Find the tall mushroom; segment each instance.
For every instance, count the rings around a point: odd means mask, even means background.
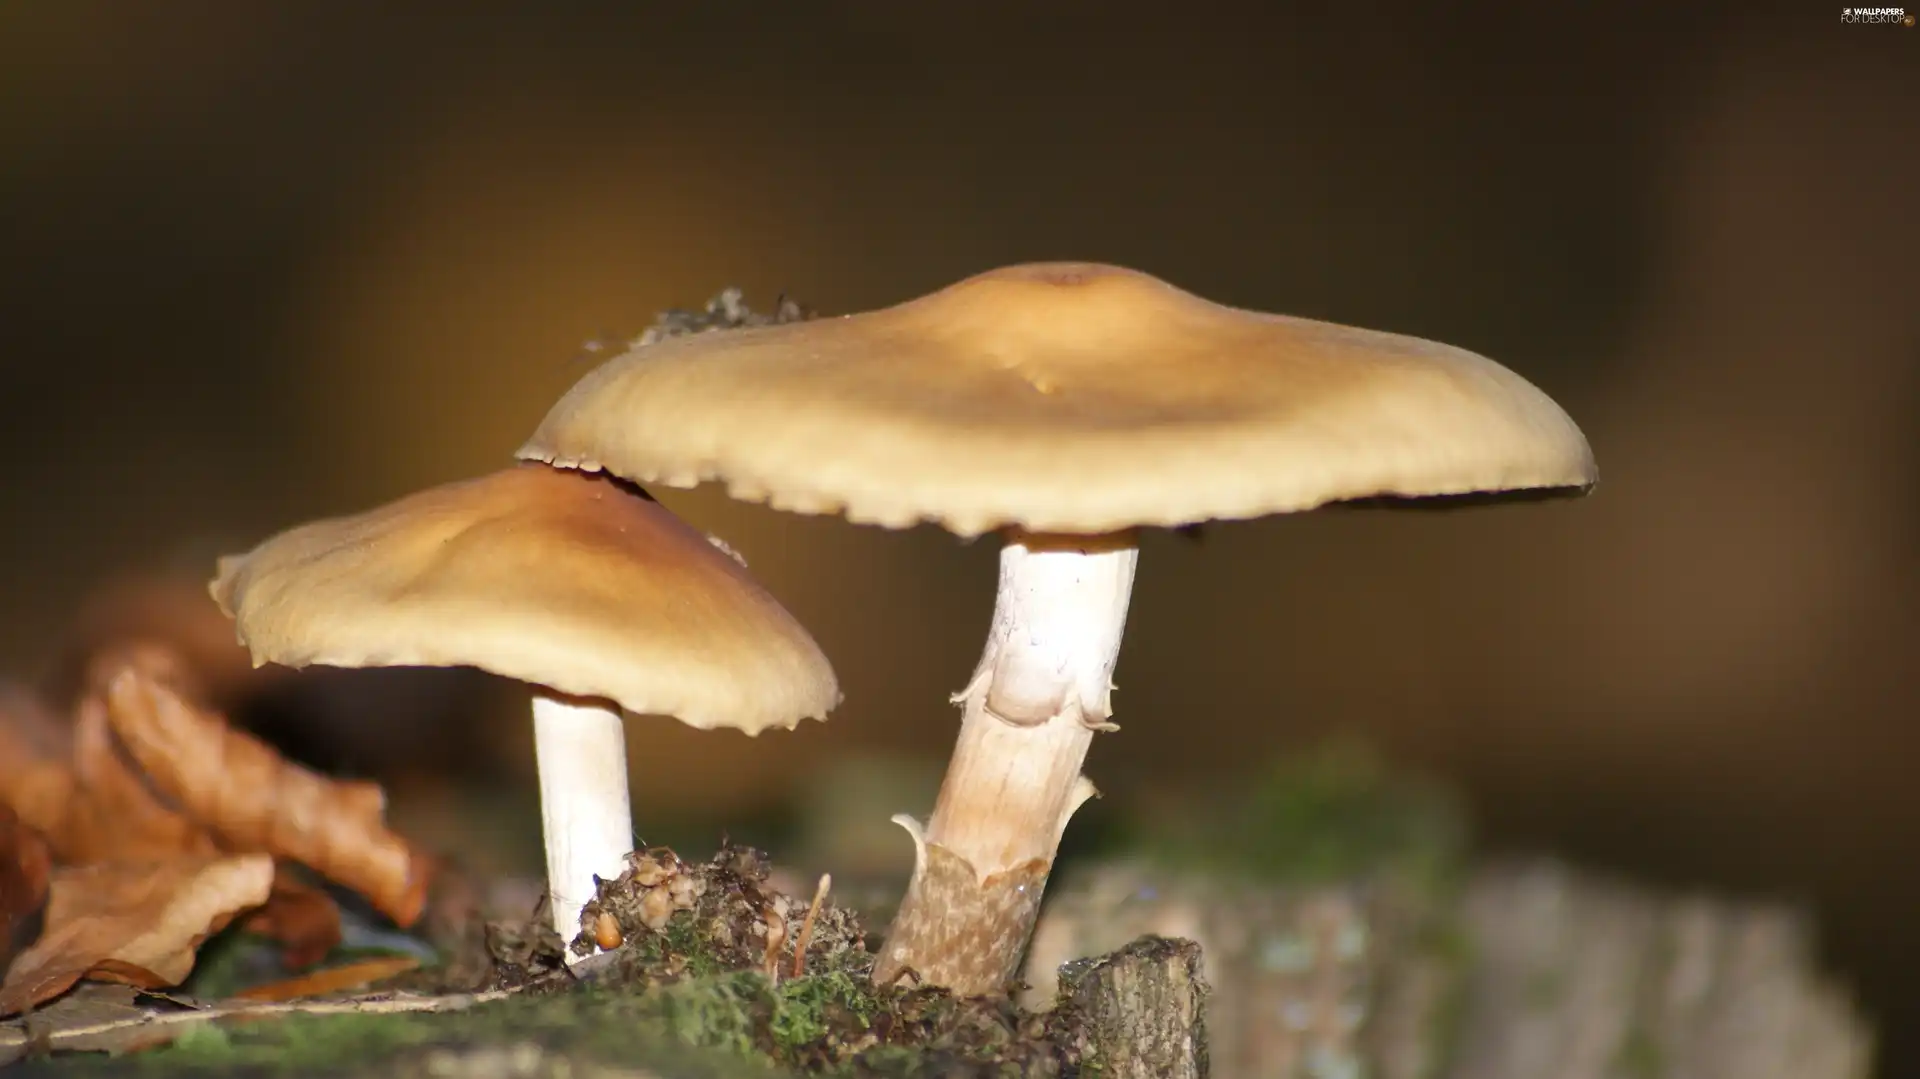
[[[270,662],[292,667],[472,666],[534,685],[532,710],[553,920],[563,939],[578,933],[580,907],[594,892],[593,876],[616,876],[633,845],[623,713],[669,715],[697,728],[729,727],[751,734],[824,716],[840,699],[834,672],[807,631],[728,554],[645,495],[603,476],[525,463],[498,473],[425,490],[362,514],[304,524],[270,539],[246,555],[223,558],[210,590],[258,664]]]
[[[1566,413],[1524,379],[1484,357],[1431,341],[1219,306],[1137,271],[1092,264],[1035,264],[992,271],[892,308],[852,316],[669,341],[623,355],[590,373],[556,404],[520,456],[680,487],[718,478],[735,497],[898,528],[930,519],[963,536],[1004,530],[996,607],[980,664],[961,693],[961,733],[935,807],[924,828],[905,818],[919,850],[914,877],[880,954],[877,978],[907,970],[964,994],[1000,990],[1017,970],[1066,821],[1093,789],[1079,773],[1094,731],[1110,728],[1110,694],[1137,558],[1133,529],[1306,510],[1335,500],[1589,486],[1596,476],[1588,443]]]

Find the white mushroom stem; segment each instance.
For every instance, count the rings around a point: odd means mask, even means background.
[[[995,613],[983,656],[969,685],[953,699],[963,705],[961,731],[932,816],[924,829],[901,816],[916,844],[915,873],[879,955],[873,976],[884,985],[910,969],[925,983],[942,985],[961,995],[998,992],[1012,979],[1033,929],[1044,884],[1069,817],[1094,791],[1080,771],[1095,730],[1109,729],[1110,696],[1137,560],[1133,536],[1079,537],[1014,535],[1003,550]]]
[[[540,784],[550,903],[554,927],[567,943],[581,931],[581,908],[596,893],[595,875],[611,880],[623,870],[625,857],[633,849],[624,722],[618,710],[537,693],[532,702],[537,770]],[[566,957],[570,963],[580,959],[569,950]]]
[[[1110,728],[1112,678],[1123,636],[1138,554],[1132,537],[1060,537],[1012,536],[1001,553],[999,583],[992,623],[982,657],[968,686],[953,699],[964,707],[961,731],[925,838],[966,858],[982,875],[1036,858],[1051,862],[1067,817],[1086,796],[1076,788],[1093,731]]]

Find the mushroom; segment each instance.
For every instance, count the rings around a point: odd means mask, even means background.
[[[1004,531],[996,605],[982,658],[962,692],[960,735],[933,812],[924,826],[900,817],[917,844],[916,870],[875,967],[882,981],[907,971],[960,993],[998,992],[1016,972],[1065,824],[1093,789],[1079,771],[1095,731],[1110,730],[1110,693],[1137,561],[1135,529],[1303,511],[1337,500],[1591,486],[1596,469],[1584,435],[1554,402],[1512,371],[1474,353],[1420,339],[1220,306],[1137,271],[1095,264],[1036,264],[993,270],[896,307],[851,316],[672,340],[618,357],[587,375],[553,408],[520,456],[678,487],[719,478],[735,497],[896,528],[931,520],[966,538],[995,528]]]
[[[361,514],[304,524],[271,538],[246,555],[222,557],[210,590],[258,665],[270,662],[292,667],[469,666],[530,683],[552,918],[564,940],[580,932],[580,908],[595,892],[595,875],[616,876],[633,847],[623,713],[668,715],[697,728],[734,728],[750,734],[824,716],[840,699],[834,672],[809,633],[731,556],[643,493],[606,476],[522,463],[502,472],[428,489]]]

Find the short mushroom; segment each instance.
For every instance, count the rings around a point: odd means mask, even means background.
[[[750,734],[824,716],[840,699],[834,672],[809,633],[729,554],[638,490],[605,476],[524,463],[504,471],[419,492],[359,515],[312,522],[275,536],[245,555],[222,558],[210,590],[258,664],[270,662],[292,667],[472,666],[534,685],[532,711],[553,922],[565,940],[580,932],[579,909],[594,894],[594,875],[616,876],[633,845],[623,715],[667,715],[698,728],[734,728]]]
[[[917,300],[865,314],[669,341],[622,355],[585,376],[551,411],[520,456],[680,487],[718,478],[735,497],[898,528],[932,520],[963,536],[1004,530],[997,603],[981,661],[955,702],[963,706],[960,737],[926,827],[902,818],[918,844],[915,874],[878,959],[878,979],[908,971],[962,993],[1000,991],[1017,969],[1064,826],[1093,788],[1079,773],[1094,731],[1110,728],[1110,694],[1137,558],[1134,529],[1300,511],[1347,499],[1589,487],[1597,475],[1586,439],[1560,407],[1522,377],[1481,356],[1432,341],[1220,306],[1134,270],[1079,263],[1016,266],[984,273]]]

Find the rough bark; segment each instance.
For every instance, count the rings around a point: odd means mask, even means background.
[[[1144,937],[1109,955],[1069,962],[1059,970],[1059,1006],[1076,1012],[1078,1048],[1097,1066],[1101,1079],[1207,1079],[1209,1068],[1204,1012],[1209,989],[1202,973],[1202,952],[1193,941]]]

